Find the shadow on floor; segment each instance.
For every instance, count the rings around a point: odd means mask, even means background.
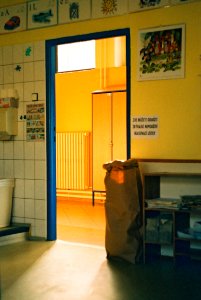
[[[17,244],[4,246],[0,247],[1,279],[1,300],[53,300],[57,299],[62,300],[148,300],[196,300],[200,299],[201,274],[201,268],[199,264],[193,265],[184,265],[179,267],[175,267],[172,260],[156,264],[142,264],[134,265],[121,261],[107,261],[104,247],[68,243],[59,241],[53,242],[26,241]]]

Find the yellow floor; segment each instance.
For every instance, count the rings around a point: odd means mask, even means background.
[[[57,239],[72,242],[104,246],[105,234],[105,213],[103,204],[97,204],[93,207],[90,201],[82,199],[57,198]]]

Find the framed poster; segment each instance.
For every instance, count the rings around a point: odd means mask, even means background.
[[[155,28],[145,29],[139,31],[138,42],[138,80],[152,80],[163,79],[180,78],[184,78],[184,70],[185,48],[185,25],[184,24],[180,25],[176,25]]]
[[[30,29],[41,28],[50,26],[58,24],[57,23],[57,1],[55,0],[47,0],[49,1],[43,0],[35,0],[37,1],[32,1],[27,4],[27,9],[28,21],[27,28]]]
[[[26,10],[26,4],[18,4],[20,5],[13,6],[9,6],[4,8],[0,8],[0,34],[4,34],[11,33],[15,32],[20,31],[26,30],[26,23],[27,19]]]

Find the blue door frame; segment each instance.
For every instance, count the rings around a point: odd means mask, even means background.
[[[109,31],[93,33],[88,34],[49,40],[46,41],[46,93],[47,99],[46,103],[47,115],[46,127],[47,139],[47,240],[52,241],[57,239],[57,234],[56,230],[57,226],[56,211],[56,142],[56,127],[55,104],[55,74],[57,69],[56,62],[56,51],[57,45],[68,43],[83,41],[94,39],[100,39],[112,37],[122,36],[126,36],[126,54],[127,88],[127,154],[127,158],[130,158],[130,31],[129,27],[124,29],[121,29]]]

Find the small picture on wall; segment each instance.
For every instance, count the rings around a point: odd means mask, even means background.
[[[181,25],[169,26],[147,29],[139,31],[138,50],[138,80],[154,80],[163,79],[180,78],[184,78],[184,71],[185,47],[184,49],[185,41],[185,25],[183,24]]]

